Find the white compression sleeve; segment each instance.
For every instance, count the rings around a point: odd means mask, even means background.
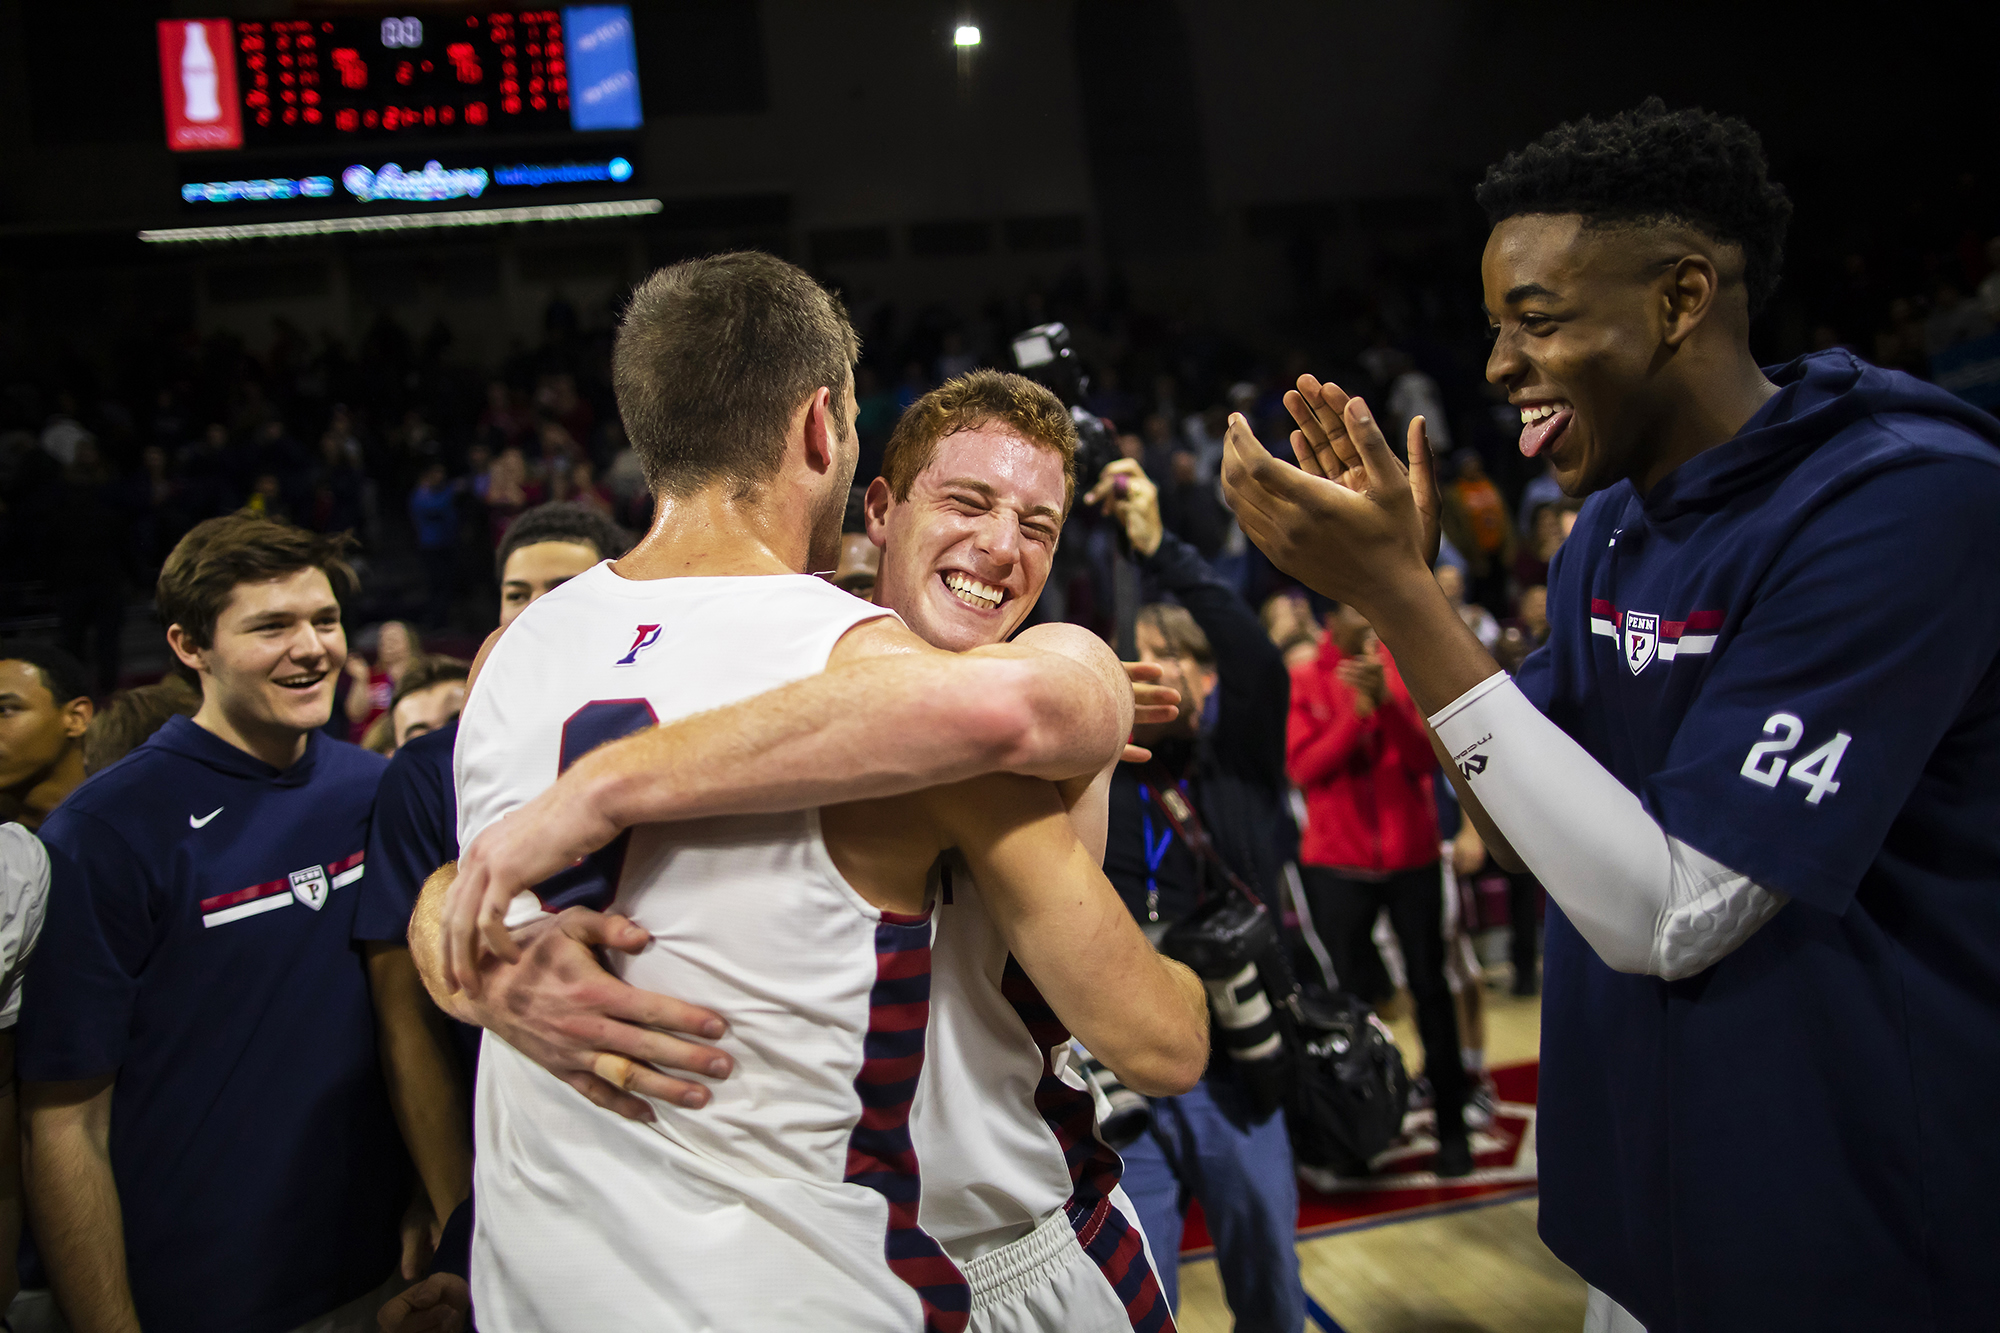
[[[1634,795],[1528,701],[1505,673],[1494,674],[1429,719],[1480,804],[1604,962],[1617,971],[1679,979],[1700,972],[1739,946],[1788,901],[1664,832]]]

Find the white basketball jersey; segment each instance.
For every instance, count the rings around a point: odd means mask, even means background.
[[[585,862],[517,899],[510,925],[577,903],[624,912],[653,935],[638,957],[612,953],[610,966],[632,984],[714,1009],[731,1025],[717,1045],[736,1061],[700,1111],[654,1102],[655,1123],[642,1125],[602,1111],[497,1038],[484,1043],[477,1094],[473,1290],[481,1327],[495,1333],[745,1329],[950,1330],[962,1327],[969,1299],[958,1271],[917,1224],[919,1182],[906,1119],[922,1058],[928,1003],[930,920],[885,913],[863,900],[835,869],[812,811],[637,827]],[[597,744],[817,674],[846,630],[882,612],[816,579],[800,576],[624,580],[602,564],[539,600],[507,629],[462,714],[455,760],[462,846]]]
[[[962,862],[953,857],[945,861],[934,913],[932,1000],[925,1075],[919,1084],[910,1128],[925,1172],[920,1222],[957,1262],[966,1261],[1026,1235],[1058,1207],[1092,1210],[1116,1188],[1123,1163],[1095,1134],[1095,1107],[1077,1072],[1067,1068],[1069,1033],[1008,949]]]

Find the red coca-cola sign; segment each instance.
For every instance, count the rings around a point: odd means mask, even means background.
[[[168,146],[175,151],[239,149],[243,143],[242,109],[238,91],[234,37],[230,19],[178,19],[160,21],[157,25]]]

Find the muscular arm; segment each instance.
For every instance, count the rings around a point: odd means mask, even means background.
[[[1058,780],[1096,773],[1120,753],[1129,730],[1132,685],[1110,650],[1086,630],[1065,624],[1038,627],[1015,642],[956,655],[933,650],[896,622],[882,619],[859,626],[840,641],[826,672],[742,702],[612,742],[584,757],[538,797],[485,831],[466,850],[444,911],[446,977],[469,991],[477,989],[476,944],[480,940],[509,962],[519,957],[503,921],[514,894],[562,870],[632,825],[723,815],[776,812],[903,794],[992,772],[1010,772]]]
[[[437,1219],[445,1219],[470,1192],[472,1151],[468,1099],[445,1018],[428,997],[406,946],[373,940],[365,946],[385,1079],[397,1122]]]
[[[511,963],[486,954],[479,963],[485,982],[476,995],[455,988],[444,973],[441,946],[441,907],[458,868],[450,863],[429,876],[413,911],[409,932],[410,958],[436,1005],[450,1016],[489,1030],[596,1104],[635,1120],[653,1120],[653,1110],[635,1092],[695,1109],[706,1103],[707,1089],[661,1072],[672,1068],[725,1078],[732,1068],[728,1055],[670,1034],[680,1032],[716,1039],[726,1030],[722,1018],[711,1011],[631,986],[604,969],[596,950],[615,949],[634,954],[651,942],[647,932],[625,917],[574,907],[520,930],[521,960]]]
[[[1326,595],[1356,604],[1392,652],[1412,697],[1436,732],[1465,809],[1503,866],[1515,849],[1608,967],[1674,979],[1693,975],[1741,945],[1789,900],[1669,836],[1633,793],[1531,704],[1496,665],[1442,594],[1412,536],[1420,527],[1410,481],[1358,399],[1344,408],[1347,428],[1366,471],[1366,491],[1352,490],[1274,460],[1237,417],[1231,425],[1225,480],[1246,533],[1279,565]]]
[[[74,1333],[137,1333],[140,1327],[128,1285],[121,1210],[107,1148],[114,1076],[106,1075],[96,1079],[55,1083],[24,1083],[22,1092],[26,1115],[24,1150],[30,1216],[57,1300]]]
[[[956,843],[978,883],[986,905],[1009,948],[1068,1029],[1129,1086],[1148,1095],[1176,1095],[1192,1088],[1206,1065],[1208,1045],[1206,993],[1192,970],[1155,952],[1074,830],[1058,795],[1047,784],[1002,774],[929,794],[927,801],[936,822]]]

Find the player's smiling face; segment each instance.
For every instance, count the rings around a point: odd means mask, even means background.
[[[913,481],[908,499],[896,501],[881,478],[871,484],[868,507],[870,535],[884,550],[875,601],[898,612],[913,631],[932,645],[955,652],[1004,641],[1019,625],[1043,590],[1062,525],[1065,484],[1062,457],[1001,423],[991,422],[943,438],[930,465]]]
[[[348,653],[338,604],[324,571],[312,566],[279,579],[237,585],[218,616],[211,645],[196,651],[203,678],[204,714],[213,706],[237,734],[305,733],[324,725],[331,714],[335,684]]]
[[[1626,242],[1624,232],[1584,230],[1580,216],[1534,214],[1507,218],[1490,233],[1482,264],[1485,307],[1494,326],[1494,342],[1487,366],[1487,379],[1505,386],[1522,419],[1521,449],[1528,456],[1550,458],[1564,493],[1581,497],[1644,471],[1648,441],[1654,437],[1665,386],[1657,382],[1658,321],[1653,307],[1656,288],[1642,250]]]

